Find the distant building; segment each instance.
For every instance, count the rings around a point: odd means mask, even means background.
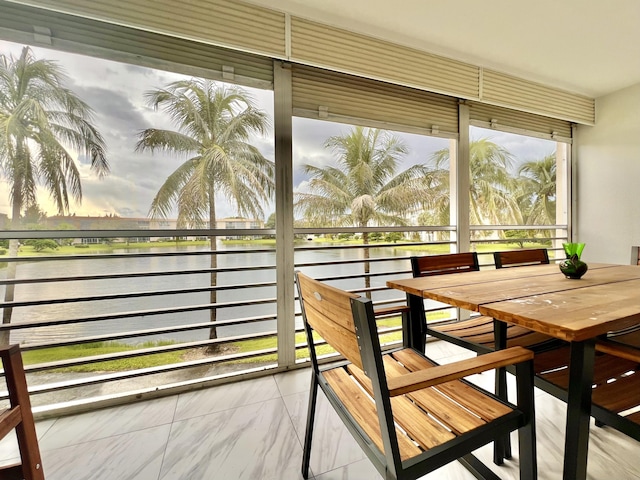
[[[162,229],[175,229],[176,224],[176,220],[154,220],[146,218],[136,218],[120,217],[115,215],[101,216],[57,215],[46,218],[45,223],[46,227],[53,230],[59,229],[72,230],[139,230]],[[120,241],[127,241],[131,243],[153,241],[159,239],[146,236],[141,236],[116,239],[113,240]],[[77,238],[74,243],[87,244],[95,244],[104,242],[103,237],[96,237],[92,238]]]
[[[177,219],[164,219],[120,217],[115,215],[99,216],[56,215],[46,218],[45,223],[46,228],[53,230],[61,229],[72,230],[177,230]],[[264,228],[264,221],[236,217],[232,217],[216,220],[216,228],[224,230],[239,229],[255,229]],[[127,241],[131,243],[155,241],[176,238],[168,232],[166,236],[160,237],[143,236],[113,239],[117,241]],[[74,243],[95,244],[103,242],[103,237],[79,238]],[[4,221],[8,223],[7,214],[0,214],[0,223]],[[241,238],[238,236],[225,236],[225,238]],[[196,239],[195,235],[186,239]]]
[[[242,218],[243,217],[228,217],[230,218],[216,219],[216,229],[221,230],[241,230],[260,229],[264,228],[264,223],[262,220]],[[251,236],[243,235],[228,235],[228,234],[223,237],[227,239],[253,238],[257,237],[255,235]]]

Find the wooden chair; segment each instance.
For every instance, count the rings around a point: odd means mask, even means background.
[[[41,459],[30,402],[23,366],[21,354],[18,344],[0,348],[0,355],[5,375],[10,403],[10,407],[0,414],[0,438],[4,438],[10,431],[15,430],[21,459],[21,463],[0,468],[0,478],[4,480],[22,479],[27,480],[44,480],[44,476]]]
[[[425,326],[425,333],[432,336],[480,353],[485,353],[495,350],[494,320],[490,317],[482,316],[475,316],[469,319],[447,324],[430,326],[428,322]],[[414,277],[470,272],[479,270],[479,264],[476,252],[470,252],[427,256],[411,257],[412,272]],[[533,347],[548,341],[549,337],[515,325],[508,325],[507,330],[507,346],[516,346]]]
[[[623,352],[628,352],[630,348],[638,350],[634,354],[640,355],[640,324],[632,327],[620,330],[609,332],[606,338],[597,342],[596,347],[598,350],[609,353],[614,352],[618,349]],[[631,265],[640,265],[640,247],[632,246]]]
[[[610,348],[624,347],[637,349],[640,354],[640,326],[630,327],[630,328],[609,333],[606,339],[599,340],[596,346],[598,349],[605,348]]]
[[[517,429],[520,449],[519,462],[521,479],[535,479],[537,474],[535,440],[532,353],[520,346],[446,365],[439,366],[415,350],[406,347],[382,353],[377,333],[372,300],[340,290],[297,273],[296,278],[310,353],[313,373],[310,392],[302,468],[303,478],[308,478],[318,387],[325,393],[327,399],[384,479],[416,479],[454,460],[459,460],[479,478],[500,478],[469,453]],[[512,405],[461,379],[469,374],[516,364],[518,406]],[[314,333],[318,334],[347,360],[319,365]]]
[[[640,349],[604,340],[596,343],[591,413],[598,426],[606,425],[614,428],[640,442]],[[569,377],[570,349],[567,346],[535,354],[534,365],[536,376],[536,386],[566,402]]]
[[[550,264],[547,249],[528,249],[526,250],[518,250],[498,252],[494,252],[495,267],[500,268],[522,266],[544,264]]]

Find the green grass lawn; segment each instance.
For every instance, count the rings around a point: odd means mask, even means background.
[[[161,241],[132,243],[120,242],[102,243],[98,244],[62,246],[54,250],[48,249],[37,252],[33,246],[21,245],[18,256],[41,256],[101,254],[111,253],[117,250],[133,250],[155,248],[166,248],[202,246],[208,246],[208,240],[195,240],[193,241]],[[449,244],[417,245],[406,244],[402,245],[390,244],[384,241],[369,242],[371,246],[382,245],[390,245],[389,248],[401,250],[421,252],[425,254],[433,254],[450,253],[450,248]],[[516,243],[506,242],[502,243],[476,243],[475,248],[479,253],[503,250],[518,249],[519,247]],[[225,245],[241,245],[246,244],[250,245],[275,246],[275,239],[271,238],[266,239],[238,240],[222,240]],[[321,237],[312,239],[312,243],[326,243],[340,245],[357,245],[362,244],[362,239],[352,239],[346,240],[342,239]],[[540,248],[541,244],[537,242],[528,242],[524,244],[524,248]],[[6,256],[8,252],[4,249],[5,253],[0,256]]]
[[[23,352],[23,360],[26,365],[54,362],[69,359],[110,354],[147,348],[174,344],[175,342],[168,341],[164,342],[146,342],[140,345],[130,345],[118,342],[102,342],[51,348]],[[109,371],[122,371],[139,369],[175,363],[179,363],[185,352],[177,351],[131,358],[107,361],[57,369],[52,372],[86,372]]]
[[[124,249],[133,250],[155,248],[169,248],[195,246],[204,246],[208,245],[208,241],[202,240],[196,241],[169,241],[147,242],[132,243],[120,242],[105,243],[86,245],[59,246],[56,250],[48,249],[39,252],[35,250],[33,246],[21,245],[18,254],[20,256],[43,256],[105,254]]]

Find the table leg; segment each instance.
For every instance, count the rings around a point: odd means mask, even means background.
[[[567,416],[564,459],[564,472],[563,479],[568,480],[585,480],[587,475],[587,465],[592,388],[594,372],[595,352],[595,338],[582,342],[571,342],[571,349],[569,371],[569,384],[567,404]]]
[[[504,459],[512,458],[510,437],[507,435],[496,441],[494,445],[494,463],[498,465],[502,465]],[[494,333],[495,351],[507,348],[507,323],[494,319]],[[501,399],[506,401],[508,397],[507,393],[506,368],[498,368],[495,372],[495,394]]]
[[[403,346],[410,347],[422,353],[425,353],[425,340],[426,318],[423,298],[415,295],[407,294],[407,303],[410,309],[410,314],[408,320],[408,326],[403,319]]]

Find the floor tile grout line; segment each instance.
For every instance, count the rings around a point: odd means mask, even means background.
[[[162,459],[160,463],[160,468],[158,472],[157,480],[160,480],[165,462],[169,442],[171,438],[171,435],[173,431],[176,420],[176,415],[178,407],[179,399],[182,394],[178,394],[175,401],[174,410],[171,421],[169,431],[164,444],[164,448],[162,454]]]

